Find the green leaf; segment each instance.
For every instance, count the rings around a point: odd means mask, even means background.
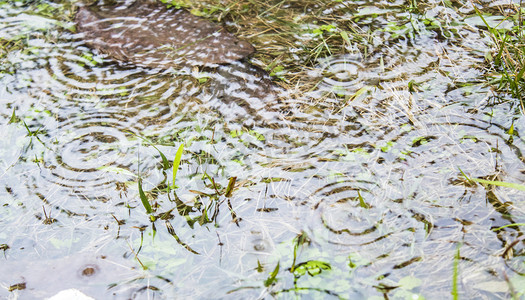
[[[154,221],[156,220],[152,219],[155,217],[152,215],[150,215],[150,219],[152,223],[152,238],[154,241],[157,232],[156,227]]]
[[[210,79],[207,77],[199,77],[198,80],[199,83],[201,84],[205,83]]]
[[[340,34],[343,39],[349,46],[351,45],[351,41],[350,40],[347,32],[345,31],[341,31]]]
[[[360,207],[367,209],[370,208],[370,205],[365,202],[363,197],[361,196],[360,191],[360,190],[357,191],[358,195],[358,198]]]
[[[13,107],[13,111],[10,119],[8,123],[8,124],[15,123],[16,123],[18,119],[15,113],[15,109]]]
[[[521,80],[523,77],[525,70],[525,65],[516,76],[515,79],[515,83],[518,84]]]
[[[180,163],[184,148],[184,144],[181,144],[178,149],[174,159],[173,162],[173,177],[172,188],[175,189],[177,188],[175,184],[176,177],[177,173]]]
[[[481,179],[469,177],[459,168],[458,168],[462,175],[470,182],[477,182],[482,184],[486,184],[499,186],[516,189],[521,191],[525,191],[525,185],[514,183],[498,181],[494,181]]]
[[[509,224],[496,228],[492,229],[492,231],[498,231],[505,228],[510,227],[512,227],[517,226],[515,227],[521,226],[525,226],[525,223],[511,223],[513,224]]]
[[[461,244],[459,244],[458,243],[456,252],[454,258],[453,269],[452,288],[451,295],[453,296],[453,300],[459,300],[458,285],[459,270],[460,250]]]
[[[268,287],[273,284],[277,281],[276,276],[278,275],[280,266],[278,261],[276,266],[272,272],[271,271],[270,275],[264,282],[265,287]]]
[[[262,271],[263,273],[264,268],[261,264],[259,260],[257,260],[257,269],[256,267],[257,272],[261,273]]]
[[[473,184],[475,182],[463,172],[461,168],[458,167],[458,168],[460,172],[466,179],[469,183]]]
[[[331,268],[330,264],[322,261],[312,260],[305,262],[298,265],[294,272],[295,275],[300,277],[301,276],[305,275],[307,272],[311,277],[315,276],[319,274],[324,270],[331,270]]]
[[[471,180],[479,183],[486,184],[494,185],[499,186],[516,189],[521,191],[525,191],[525,185],[514,183],[498,181],[482,180],[484,179],[471,178]]]
[[[231,177],[228,184],[225,194],[225,197],[231,197],[232,192],[235,186],[236,181],[237,177]]]
[[[163,163],[163,169],[166,170],[169,168],[169,162],[166,157],[158,148],[153,145],[152,145],[159,153],[162,159]]]
[[[142,179],[139,179],[138,182],[139,195],[143,205],[145,208],[147,213],[150,214],[152,213],[152,209],[150,204],[142,188]]]

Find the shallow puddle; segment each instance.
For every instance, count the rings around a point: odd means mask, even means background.
[[[525,294],[522,226],[498,227],[525,222],[523,190],[469,182],[462,173],[474,178],[523,184],[525,180],[524,137],[525,122],[515,99],[498,100],[483,74],[484,60],[492,44],[469,1],[426,1],[417,12],[407,10],[407,1],[317,1],[323,18],[347,18],[349,24],[369,34],[366,54],[347,44],[343,54],[317,57],[300,79],[288,79],[288,85],[264,72],[255,57],[216,67],[189,67],[153,69],[111,59],[88,47],[82,33],[72,33],[75,2],[0,1],[0,131],[0,226],[1,298],[47,298],[62,290],[74,288],[97,299],[170,299],[174,297],[198,299],[329,298],[356,299],[449,299],[455,277],[460,298],[502,299]],[[185,147],[175,181],[171,165],[181,144]],[[148,214],[139,194],[139,180],[152,211]],[[507,3],[493,2],[484,4],[489,11]],[[169,162],[164,168],[162,154]]]

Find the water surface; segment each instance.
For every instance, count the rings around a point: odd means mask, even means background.
[[[510,297],[509,280],[518,296],[524,294],[522,227],[495,228],[513,223],[525,223],[523,191],[469,183],[459,171],[476,178],[525,183],[524,140],[521,136],[525,123],[515,100],[497,101],[484,76],[485,55],[491,50],[490,40],[468,1],[455,1],[447,6],[440,1],[429,1],[416,12],[408,12],[406,1],[326,1],[322,17],[346,18],[369,35],[366,54],[347,44],[344,55],[319,57],[295,87],[281,88],[257,67],[258,60],[234,62],[215,68],[148,68],[113,60],[87,46],[81,33],[72,33],[67,18],[37,10],[30,2],[19,1],[0,5],[1,75],[0,200],[0,243],[3,249],[0,297],[10,298],[47,298],[64,289],[75,288],[96,299],[164,299],[189,297],[198,299],[285,298],[295,297],[359,299],[424,297],[431,300],[451,297],[454,259],[459,248],[459,293],[462,298],[498,299]],[[164,171],[159,150],[171,161],[181,143],[186,146],[175,183],[179,188],[168,191],[166,184],[173,184],[171,167]],[[141,202],[138,189],[138,177],[157,217],[154,224]],[[71,3],[38,2],[71,14]],[[231,177],[236,177],[236,188],[229,198],[224,193]],[[498,9],[496,1],[485,8]],[[508,133],[513,124],[514,136]]]

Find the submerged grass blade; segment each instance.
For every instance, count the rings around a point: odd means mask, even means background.
[[[516,85],[519,85],[519,83],[522,79],[525,71],[525,66],[519,71],[520,72],[516,75],[515,80]]]
[[[514,227],[525,226],[525,223],[511,223],[513,224],[509,224],[496,228],[492,229],[492,231],[498,231],[505,228],[510,227]]]
[[[458,167],[458,168],[460,172],[465,178],[469,183],[474,184],[475,182],[463,172],[461,168]]]
[[[178,187],[175,184],[177,172],[179,167],[180,163],[184,148],[184,144],[181,144],[178,149],[176,153],[175,157],[173,161],[173,169],[172,188],[175,189]]]
[[[8,123],[8,124],[15,123],[17,122],[18,118],[15,113],[15,108],[13,108],[12,114],[10,119]],[[27,125],[26,126],[27,128]]]
[[[453,272],[452,285],[452,289],[451,293],[453,297],[454,300],[458,300],[459,299],[458,288],[459,266],[460,254],[460,250],[461,244],[459,244],[458,243],[456,252],[454,257]]]
[[[228,184],[225,194],[225,197],[229,197],[228,198],[232,196],[233,189],[234,189],[237,177],[231,177]]]
[[[459,168],[458,168],[462,175],[471,183],[477,182],[477,183],[493,185],[499,186],[516,189],[521,191],[525,191],[525,185],[514,183],[509,182],[497,181],[487,180],[469,177]]]
[[[169,162],[166,157],[158,148],[153,145],[152,145],[159,153],[162,159],[163,163],[163,169],[166,170],[169,168]]]
[[[482,180],[484,179],[471,178],[471,180],[479,183],[493,185],[499,186],[516,189],[521,191],[525,191],[525,185],[520,184],[516,183],[504,182],[500,181]]]
[[[185,249],[194,254],[200,255],[201,254],[194,250],[190,247],[190,246],[182,241],[175,232],[174,228],[168,220],[166,220],[165,223],[168,233],[174,237],[179,244],[185,248]]]
[[[360,190],[357,190],[359,203],[359,206],[363,208],[368,209],[370,208],[370,205],[366,203],[364,199],[360,193]]]
[[[145,208],[147,213],[150,214],[152,213],[152,209],[150,204],[142,188],[142,179],[139,179],[138,182],[139,195],[143,205]]]
[[[264,285],[267,287],[268,287],[273,284],[277,281],[276,276],[277,276],[279,272],[280,266],[279,261],[276,266],[272,272],[270,274],[268,278],[264,281]]]

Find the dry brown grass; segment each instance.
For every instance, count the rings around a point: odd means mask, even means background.
[[[185,0],[179,2],[193,13],[223,23],[229,31],[250,42],[257,50],[251,59],[252,63],[269,72],[283,86],[289,89],[301,85],[303,90],[307,90],[316,84],[311,82],[305,86],[301,80],[307,71],[318,64],[318,59],[330,56],[347,53],[349,48],[363,39],[364,35],[359,30],[352,20],[347,17],[342,17],[347,6],[340,2],[324,0],[297,0],[291,1],[273,0],[269,1],[255,0],[207,0],[194,3]]]

